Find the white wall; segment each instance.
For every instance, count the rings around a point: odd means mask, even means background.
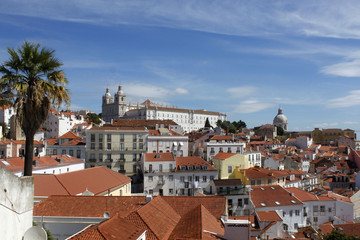
[[[24,177],[20,178],[14,175],[8,171],[1,167],[0,168],[0,184],[1,188],[0,195],[0,215],[2,219],[0,226],[1,239],[16,239],[21,240],[25,232],[32,226],[33,204],[33,177]]]

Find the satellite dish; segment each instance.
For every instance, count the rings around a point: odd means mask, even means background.
[[[42,227],[38,226],[34,226],[30,228],[25,232],[23,239],[26,240],[46,240],[47,238],[47,234],[45,230]]]

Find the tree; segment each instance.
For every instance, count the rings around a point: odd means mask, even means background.
[[[329,234],[325,235],[323,239],[326,240],[359,240],[360,238],[358,236],[354,236],[354,235],[349,236],[342,232],[337,228],[336,228]]]
[[[207,117],[205,124],[205,126],[203,127],[207,128],[211,128],[211,125],[208,118]]]
[[[40,44],[33,44],[25,41],[23,45],[16,50],[9,48],[7,49],[10,56],[8,60],[3,63],[0,67],[0,74],[2,75],[0,81],[1,101],[9,102],[13,105],[16,112],[16,117],[26,137],[25,150],[24,176],[32,176],[32,164],[34,152],[34,135],[41,125],[46,119],[51,106],[58,107],[63,103],[70,104],[70,93],[65,87],[67,81],[62,70],[59,69],[62,64],[54,55],[55,50],[40,48]]]
[[[93,113],[87,113],[87,116],[89,120],[95,124],[99,125],[100,123],[101,125],[101,116],[97,115],[99,114]]]

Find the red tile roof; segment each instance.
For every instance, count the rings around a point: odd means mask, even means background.
[[[289,174],[284,171],[274,170],[270,169],[266,169],[258,167],[251,167],[253,168],[245,169],[239,169],[239,171],[244,172],[245,170],[245,176],[249,179],[272,178],[276,178],[285,177]]]
[[[149,128],[151,125],[151,127],[155,127],[156,125],[160,126],[162,125],[166,126],[173,125],[178,125],[177,123],[172,120],[154,120],[136,119],[112,119],[112,123],[113,125],[122,126],[145,126]]]
[[[61,194],[59,193],[54,193],[50,184],[47,180],[53,178],[55,178],[64,189],[67,192],[71,195],[77,195],[82,193],[87,190],[97,195],[105,194],[106,193],[131,182],[131,179],[119,173],[113,171],[105,167],[95,167],[82,170],[60,174],[54,175],[44,175],[47,176],[34,174],[34,196],[49,196],[55,194]],[[42,181],[46,181],[46,184],[43,182],[39,184]]]
[[[90,130],[90,131],[95,130],[141,130],[145,131],[146,129],[146,127],[139,127],[123,126],[118,126],[112,125],[114,126],[108,126],[96,127],[92,127]]]
[[[335,200],[329,197],[323,196],[318,196],[309,192],[303,190],[298,188],[290,187],[292,188],[286,188],[287,191],[294,194],[295,197],[299,199],[299,200],[303,202],[312,201],[333,201]]]
[[[180,166],[207,166],[207,170],[217,170],[213,167],[207,162],[200,157],[176,157],[176,169],[179,170],[180,170]]]
[[[132,212],[137,210],[146,204],[145,196],[62,196],[54,195],[34,205],[34,216],[52,216],[75,217],[96,217],[103,218],[105,211],[109,213],[111,218],[117,214],[122,217],[126,217]]]
[[[235,153],[220,152],[213,157],[216,159],[224,160],[233,156],[237,154]]]
[[[74,133],[75,132],[69,131],[63,135],[58,138],[61,139],[81,139],[81,137]]]
[[[257,211],[256,213],[260,221],[265,221],[269,222],[274,221],[282,221],[282,218],[278,215],[276,211]]]
[[[167,152],[165,153],[145,153],[145,160],[146,162],[161,161],[175,161],[175,157],[174,157],[172,152]]]
[[[285,189],[278,185],[268,185],[264,186],[252,186],[252,191],[250,191],[250,194],[251,200],[256,208],[269,207],[277,207],[293,205],[302,205],[302,202],[295,197],[289,192]]]
[[[77,164],[84,163],[84,161],[74,157],[72,157],[68,155],[54,155],[52,156],[34,157],[33,160],[38,162],[38,166],[33,166],[33,170],[43,169],[48,168],[60,166],[65,166],[73,164]],[[23,171],[24,167],[24,158],[18,157],[14,158],[7,158],[8,165],[4,163],[3,158],[0,162],[0,166],[1,166],[7,169],[8,171],[13,172],[19,172]],[[57,161],[57,159],[62,159],[62,163],[61,160]]]

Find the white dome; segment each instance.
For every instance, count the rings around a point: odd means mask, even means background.
[[[287,118],[282,112],[282,109],[280,108],[278,109],[278,113],[275,117],[273,121],[273,125],[282,127],[285,130],[287,130],[288,119]]]
[[[111,95],[108,87],[106,90],[105,98],[106,97],[111,97]]]

